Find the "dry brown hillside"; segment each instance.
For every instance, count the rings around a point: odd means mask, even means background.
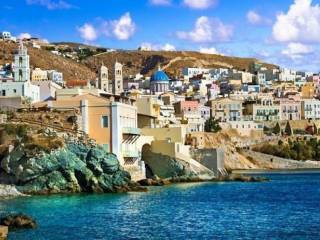
[[[253,58],[244,58],[232,57],[194,52],[181,51],[177,52],[151,51],[119,51],[115,52],[105,53],[98,54],[87,59],[84,63],[92,69],[97,69],[103,62],[110,70],[116,60],[124,64],[124,75],[134,75],[138,73],[144,74],[150,76],[157,68],[159,64],[172,77],[179,76],[183,67],[203,67],[210,68],[217,67],[234,68],[240,70],[248,70],[250,65],[254,62],[258,62],[258,60]],[[263,65],[269,68],[277,66],[271,64],[263,63]]]
[[[30,63],[33,68],[38,67],[42,69],[54,69],[63,72],[65,81],[80,80],[84,80],[95,79],[95,72],[83,64],[77,63],[75,61],[58,56],[55,55],[48,51],[44,50],[36,49],[28,46],[28,50],[30,57]],[[0,42],[0,64],[10,63],[13,62],[13,55],[18,46],[17,44],[13,43]]]

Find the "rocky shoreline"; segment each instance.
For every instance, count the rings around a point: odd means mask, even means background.
[[[107,153],[101,148],[97,146],[88,146],[81,143],[68,143],[65,147],[54,150],[48,153],[34,149],[31,155],[23,145],[19,145],[11,149],[7,155],[1,160],[0,183],[6,185],[3,195],[22,196],[18,193],[32,195],[74,193],[113,193],[133,191],[146,191],[146,189],[138,184],[132,181],[130,174],[122,169],[115,155]]]
[[[248,176],[240,175],[236,174],[236,175],[232,174],[231,175],[223,177],[216,178],[210,179],[202,179],[198,177],[177,177],[162,179],[156,177],[142,180],[138,182],[141,186],[165,186],[173,184],[187,183],[191,183],[212,182],[263,182],[268,182],[269,180],[268,178],[260,177]]]

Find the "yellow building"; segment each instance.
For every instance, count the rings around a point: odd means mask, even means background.
[[[48,75],[47,71],[43,70],[39,68],[35,68],[32,72],[31,79],[33,81],[48,81]]]
[[[139,117],[138,126],[140,128],[146,128],[144,127],[154,128],[156,123],[156,119],[159,118],[160,114],[160,108],[163,104],[161,100],[159,100],[155,97],[150,95],[144,95],[146,96],[141,96],[136,99],[136,103],[138,111],[138,119]]]
[[[306,99],[310,99],[314,98],[316,90],[315,84],[310,82],[307,82],[306,84],[301,87],[301,92],[302,98]]]

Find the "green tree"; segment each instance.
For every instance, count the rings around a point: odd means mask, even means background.
[[[292,136],[293,132],[292,133],[292,129],[290,125],[289,121],[288,121],[285,128],[285,132],[288,136]]]
[[[281,128],[279,123],[277,122],[276,126],[273,128],[273,133],[276,134],[280,134],[281,132]]]
[[[221,131],[221,126],[220,128],[219,122],[212,117],[210,117],[205,123],[204,129],[205,127],[205,132],[211,132],[216,133],[220,131]]]

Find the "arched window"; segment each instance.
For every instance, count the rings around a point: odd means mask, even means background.
[[[23,59],[22,57],[19,57],[19,67],[22,67]]]
[[[21,69],[19,71],[19,81],[22,81],[23,73]]]

